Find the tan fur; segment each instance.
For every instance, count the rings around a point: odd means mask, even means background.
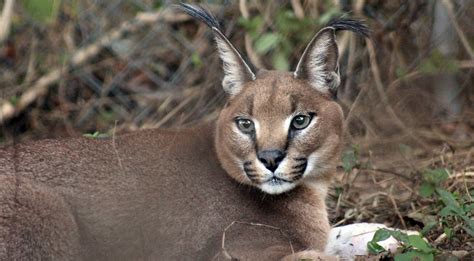
[[[144,130],[110,139],[95,139],[81,138],[58,140],[47,140],[13,146],[0,150],[0,260],[13,259],[129,260],[144,259],[208,259],[220,252],[221,236],[225,227],[233,221],[255,222],[279,227],[289,235],[296,250],[312,249],[323,251],[329,227],[324,200],[326,191],[310,184],[317,183],[323,188],[328,184],[330,171],[322,172],[310,179],[308,183],[281,195],[267,195],[249,186],[242,185],[229,178],[228,174],[242,183],[247,183],[238,167],[233,164],[232,157],[255,160],[253,146],[228,142],[232,139],[233,112],[249,109],[248,96],[253,96],[254,117],[261,119],[262,127],[268,133],[259,138],[259,146],[278,147],[286,140],[285,134],[270,131],[271,125],[266,120],[279,124],[289,111],[288,99],[292,93],[299,94],[298,105],[318,112],[319,121],[315,131],[289,145],[288,151],[308,155],[314,151],[328,149],[325,154],[326,164],[331,165],[337,160],[340,143],[342,114],[336,103],[291,77],[290,73],[264,72],[223,110],[216,125],[212,123],[185,130]],[[262,248],[277,245],[288,246],[288,240],[281,237],[278,231],[259,230],[253,234],[244,226],[228,233],[227,237],[230,253],[263,258]],[[283,256],[291,253],[288,247],[278,255]],[[239,244],[232,249],[233,237]],[[222,170],[219,162],[229,171]]]
[[[342,147],[343,116],[341,108],[331,97],[330,85],[333,81],[327,77],[329,86],[323,86],[304,75],[313,70],[303,56],[299,73],[268,71],[260,70],[252,77],[243,78],[227,86],[230,96],[217,121],[182,130],[142,130],[114,138],[100,139],[78,138],[39,141],[0,149],[0,260],[197,260],[224,259],[230,256],[244,260],[292,260],[301,258],[328,259],[321,253],[325,247],[329,229],[325,201],[328,186]],[[202,18],[209,23],[220,40],[220,55],[231,55],[237,62],[226,62],[227,70],[237,75],[253,73],[224,35],[214,26],[217,22]],[[265,166],[259,152],[277,149],[287,154],[273,172]],[[310,124],[302,130],[290,132],[290,125],[296,114],[313,114]],[[255,124],[255,135],[244,134],[237,127],[236,120],[239,116],[251,119]],[[222,248],[222,237],[225,229],[234,221],[268,225],[279,229],[270,229],[266,226],[238,225],[228,228],[225,239],[225,252]],[[312,73],[330,74],[322,62],[329,60],[319,56],[319,69]],[[192,14],[198,17],[206,16],[203,10],[183,5]],[[315,37],[310,44],[308,53],[312,53],[310,46],[322,46]],[[273,175],[286,181],[270,183]],[[296,252],[291,253],[290,242]]]

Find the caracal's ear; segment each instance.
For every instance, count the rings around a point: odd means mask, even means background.
[[[317,33],[312,39],[305,49],[298,63],[294,73],[294,78],[304,79],[308,80],[311,86],[324,93],[328,93],[335,94],[340,83],[338,59],[338,49],[335,37],[335,32],[341,30],[347,30],[369,37],[370,32],[367,26],[362,22],[350,19],[338,19],[331,22]]]
[[[252,69],[253,65],[245,61],[243,57],[240,53],[231,43],[221,30],[217,20],[211,13],[200,7],[184,3],[180,3],[177,7],[193,17],[203,22],[212,29],[219,53],[220,57],[223,62],[224,78],[222,84],[225,91],[232,96],[240,92],[245,82],[255,80],[256,76]]]

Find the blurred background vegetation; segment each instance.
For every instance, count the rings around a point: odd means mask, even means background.
[[[474,248],[473,198],[474,194],[473,136],[474,120],[474,0],[283,0],[269,1],[257,0],[219,1],[199,1],[214,13],[232,42],[258,67],[281,70],[293,70],[306,44],[319,28],[332,19],[343,16],[364,19],[374,32],[370,41],[344,32],[338,35],[342,81],[337,98],[345,111],[347,144],[330,198],[331,219],[334,224],[345,224],[364,221],[379,222],[395,227],[422,230],[439,255],[454,255],[453,250],[464,251],[457,258],[469,258]],[[190,126],[201,121],[215,119],[226,98],[220,86],[223,74],[210,32],[206,27],[170,7],[176,1],[154,0],[0,0],[0,87],[0,144],[6,145],[33,139],[86,135],[93,138],[142,128]]]

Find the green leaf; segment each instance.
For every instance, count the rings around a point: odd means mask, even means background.
[[[437,68],[436,67],[431,61],[427,60],[425,61],[423,61],[420,66],[419,69],[422,73],[429,74],[433,74],[437,72]]]
[[[435,191],[435,187],[430,183],[423,183],[419,188],[419,193],[421,196],[426,198],[431,196],[434,192]]]
[[[399,78],[403,78],[408,74],[408,70],[405,68],[401,67],[397,67],[395,72],[397,77]]]
[[[343,168],[345,172],[350,172],[358,163],[358,159],[356,151],[354,148],[352,148],[343,152],[342,156],[342,160]]]
[[[411,246],[412,246],[421,251],[425,253],[431,253],[435,250],[419,235],[409,235],[408,238]]]
[[[89,133],[83,134],[84,137],[96,139],[102,138],[106,138],[110,136],[109,135],[105,133],[101,133],[97,131],[93,133]]]
[[[380,229],[376,231],[372,239],[372,241],[376,242],[383,241],[389,238],[391,234],[389,233],[391,232],[385,229]]]
[[[288,62],[288,60],[286,56],[283,52],[277,52],[272,56],[273,66],[276,70],[288,71],[290,66]]]
[[[421,62],[420,67],[420,71],[430,74],[433,73],[443,72],[454,73],[458,71],[459,70],[458,65],[455,60],[443,54],[438,50],[435,50],[431,52],[431,56]]]
[[[58,14],[59,9],[61,0],[22,0],[23,6],[25,10],[32,19],[38,22],[46,24],[51,23],[55,21]]]
[[[383,252],[386,251],[382,246],[373,241],[369,241],[367,244],[367,248],[369,252],[369,253],[374,254],[378,254]]]
[[[447,237],[450,238],[451,238],[453,234],[453,230],[452,229],[448,227],[444,227],[443,229],[444,235],[445,233]]]
[[[438,223],[437,221],[431,221],[427,223],[421,231],[420,233],[423,235],[425,235],[435,227]]]
[[[265,33],[258,38],[255,43],[255,51],[259,54],[264,54],[273,49],[276,47],[279,41],[279,35],[274,33]]]
[[[449,178],[449,175],[446,169],[442,168],[440,168],[436,169],[431,170],[431,169],[426,170],[422,173],[423,177],[423,181],[424,180],[437,186],[438,185]]]
[[[463,229],[472,237],[474,237],[474,230],[471,226],[471,228],[466,226],[463,226]]]
[[[244,27],[246,31],[252,34],[254,34],[263,26],[264,22],[263,17],[259,15],[258,15],[246,20],[244,17],[240,17],[238,21],[239,24]]]
[[[415,261],[413,260],[422,261],[433,261],[434,259],[434,255],[431,253],[425,253],[420,251],[412,250],[405,253],[397,255],[394,258],[395,261]]]
[[[16,95],[12,96],[9,98],[10,103],[14,106],[18,103],[19,99],[20,98]]]
[[[341,12],[339,8],[335,6],[332,7],[324,12],[318,19],[319,24],[324,25],[322,24],[327,24],[330,20],[336,17],[341,15]]]
[[[471,204],[466,204],[464,207],[465,212],[470,212],[474,211],[474,203],[469,203]]]
[[[409,245],[410,243],[407,234],[402,232],[398,230],[388,230],[393,237],[400,242],[401,242],[406,245]]]
[[[454,197],[453,194],[445,190],[440,188],[436,188],[436,191],[440,198],[446,206],[449,206],[456,210],[456,212],[460,211],[461,213],[465,213],[464,212],[460,207],[458,203]]]
[[[456,208],[455,208],[452,206],[447,206],[443,208],[439,213],[440,216],[442,217],[446,217],[450,215],[454,215],[458,214]]]
[[[196,68],[200,68],[202,65],[202,61],[200,56],[197,52],[193,52],[191,56],[191,61],[194,67]]]

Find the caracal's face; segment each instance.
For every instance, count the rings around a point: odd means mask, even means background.
[[[342,137],[342,125],[343,115],[340,107],[328,94],[322,94],[303,80],[295,79],[291,72],[284,72],[266,71],[258,74],[256,80],[247,83],[239,94],[231,98],[218,119],[216,144],[220,160],[224,168],[232,177],[240,182],[254,186],[269,194],[278,194],[291,190],[299,184],[306,182],[317,182],[318,178],[327,177],[328,173],[332,171],[338,158]]]

